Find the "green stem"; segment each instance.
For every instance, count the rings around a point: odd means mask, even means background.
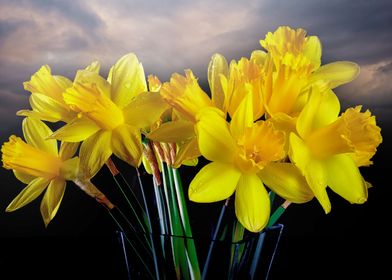
[[[150,215],[148,206],[144,190],[144,188],[140,175],[138,168],[135,168],[137,173],[138,180],[142,196],[145,207],[146,214],[147,216],[148,226],[151,230],[152,229]],[[152,232],[150,231],[149,233],[151,245],[152,245],[152,250],[154,265],[155,270],[156,278],[158,280],[160,279],[160,275],[159,271],[157,255],[156,254]]]
[[[175,237],[172,244],[174,245],[173,250],[176,252],[173,252],[176,257],[177,265],[176,270],[177,278],[188,279],[189,277],[188,255],[186,250],[184,232],[184,228],[182,224],[180,212],[177,198],[175,189],[175,185],[173,173],[171,172],[171,168],[166,165],[164,165],[168,176],[167,177],[168,181],[167,196],[169,200],[170,208],[171,212],[170,212],[172,224],[171,225],[172,231],[172,235],[180,236],[182,237]]]
[[[169,171],[171,170],[173,176],[175,189],[177,196],[177,200],[181,217],[182,223],[185,233],[187,247],[187,251],[189,256],[191,267],[192,279],[200,279],[200,271],[196,248],[193,237],[187,209],[186,202],[181,181],[180,175],[178,170],[170,167]]]
[[[287,201],[286,201],[281,205],[279,206],[271,216],[268,225],[268,227],[273,226],[285,211],[288,206],[289,206],[291,202]]]
[[[162,191],[162,186],[157,184],[156,180],[153,177],[154,191],[157,207],[159,220],[160,228],[160,233],[161,247],[164,260],[165,258],[166,260],[165,243],[165,237],[169,232],[167,222],[167,211],[165,205],[164,199],[164,195]]]
[[[119,181],[119,177],[125,185],[128,185],[128,189],[131,190],[131,195],[133,198],[133,200],[140,209],[142,214],[145,215],[143,209],[138,201],[138,200],[128,184],[125,180],[121,173],[117,174],[118,175],[113,176],[113,178],[121,193],[126,201],[138,223],[141,229],[144,233],[148,232],[145,225],[140,218],[138,213],[134,206],[131,202],[127,194],[126,194],[122,185]]]

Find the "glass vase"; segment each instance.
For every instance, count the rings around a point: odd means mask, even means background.
[[[280,238],[284,227],[281,223],[267,228],[259,233],[254,233],[246,232],[241,240],[236,242],[231,242],[221,238],[214,240],[197,236],[193,237],[162,235],[159,234],[151,236],[154,244],[155,254],[158,259],[158,266],[156,267],[146,252],[146,248],[136,246],[131,244],[129,239],[135,240],[135,235],[140,240],[145,240],[149,238],[143,234],[131,235],[118,231],[119,248],[119,252],[123,261],[121,265],[124,272],[124,279],[238,279],[268,279],[273,265],[273,261],[278,249]],[[189,241],[193,241],[195,245],[199,262],[200,274],[193,274],[188,270],[181,267],[176,259],[177,252],[172,249],[178,246],[187,246]],[[206,262],[209,250],[212,245],[212,248],[207,267]],[[137,256],[141,254],[145,254],[140,257]],[[156,269],[159,271],[157,276]]]

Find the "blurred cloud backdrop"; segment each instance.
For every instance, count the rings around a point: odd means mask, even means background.
[[[390,150],[385,135],[389,132],[392,100],[392,2],[388,0],[359,0],[355,1],[343,0],[264,0],[226,1],[164,0],[160,1],[138,0],[131,1],[127,0],[68,1],[56,0],[0,0],[0,138],[3,143],[11,133],[20,133],[21,118],[14,115],[17,110],[27,108],[29,92],[24,91],[22,83],[44,64],[50,65],[52,72],[73,79],[76,70],[84,67],[94,60],[100,60],[104,75],[117,59],[128,52],[134,52],[142,63],[147,74],[157,74],[163,82],[174,72],[182,73],[185,68],[192,68],[202,84],[206,82],[207,68],[210,57],[217,52],[225,55],[228,60],[249,57],[252,50],[262,49],[258,42],[269,31],[273,31],[280,25],[303,28],[311,35],[319,35],[323,48],[323,63],[339,60],[349,60],[360,64],[361,73],[355,81],[338,89],[337,93],[344,106],[362,104],[374,112],[384,132],[383,155],[379,156],[381,161]],[[4,206],[16,194],[16,190],[5,198]]]

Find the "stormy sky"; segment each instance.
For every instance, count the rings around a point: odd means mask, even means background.
[[[386,112],[392,102],[392,86],[390,80],[392,76],[392,2],[388,0],[368,1],[322,0],[204,1],[184,0],[180,1],[168,0],[158,1],[138,0],[134,1],[120,0],[107,1],[101,0],[94,1],[0,0],[0,110],[0,124],[2,136],[13,131],[20,121],[14,112],[28,106],[28,92],[23,90],[23,84],[42,64],[49,64],[55,74],[64,75],[72,79],[76,71],[94,60],[101,60],[103,73],[120,57],[129,52],[135,52],[145,67],[146,74],[157,74],[163,81],[168,79],[173,72],[181,72],[187,68],[193,69],[201,82],[205,81],[207,65],[212,54],[218,52],[226,56],[228,60],[248,57],[253,49],[261,49],[259,42],[268,31],[273,31],[280,25],[305,28],[309,35],[318,35],[323,45],[323,63],[339,60],[352,60],[360,65],[361,73],[356,81],[337,90],[340,98],[348,105],[365,104],[379,112]]]

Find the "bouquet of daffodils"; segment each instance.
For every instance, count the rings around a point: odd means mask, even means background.
[[[43,194],[40,210],[46,227],[55,218],[65,191],[67,181],[71,181],[83,191],[106,207],[131,247],[136,263],[144,270],[141,275],[157,279],[164,278],[171,265],[177,279],[198,279],[206,277],[211,254],[222,227],[222,216],[226,207],[233,199],[236,218],[232,232],[232,240],[239,240],[248,234],[263,232],[267,227],[272,226],[290,203],[305,203],[316,197],[326,214],[331,210],[327,187],[351,203],[364,203],[367,199],[369,184],[362,176],[358,167],[369,166],[382,138],[374,116],[359,105],[341,112],[339,100],[332,89],[355,79],[360,69],[354,62],[342,61],[321,65],[321,44],[317,36],[307,36],[304,30],[282,26],[259,42],[265,50],[254,50],[249,57],[228,63],[221,54],[213,54],[208,66],[209,95],[202,89],[191,70],[185,70],[185,75],[174,73],[168,81],[163,83],[154,75],[146,77],[142,65],[134,54],[126,54],[112,66],[106,79],[99,74],[100,64],[95,62],[77,71],[73,81],[63,76],[53,75],[49,66],[44,65],[23,86],[30,94],[30,109],[18,111],[17,115],[25,117],[22,124],[24,139],[14,135],[1,147],[3,167],[12,170],[16,178],[27,185],[9,205],[6,211],[15,211]],[[209,203],[226,200],[216,225],[204,266],[199,265],[197,240],[192,238],[192,231],[187,209],[187,199],[194,202]],[[99,182],[92,180],[105,164],[111,171],[114,181],[128,202],[129,210],[122,209],[100,190]],[[138,191],[127,183],[112,159],[114,156],[139,170],[142,163],[152,179],[152,185],[145,185],[140,178]],[[201,155],[208,161],[187,186],[182,186],[180,172],[182,165],[196,166]],[[247,250],[245,246],[230,257],[229,274],[232,278]],[[285,202],[276,209],[270,208],[275,194]],[[51,123],[65,124],[55,131],[50,130]],[[171,264],[163,267],[159,259]],[[167,236],[182,238],[167,240]]]

